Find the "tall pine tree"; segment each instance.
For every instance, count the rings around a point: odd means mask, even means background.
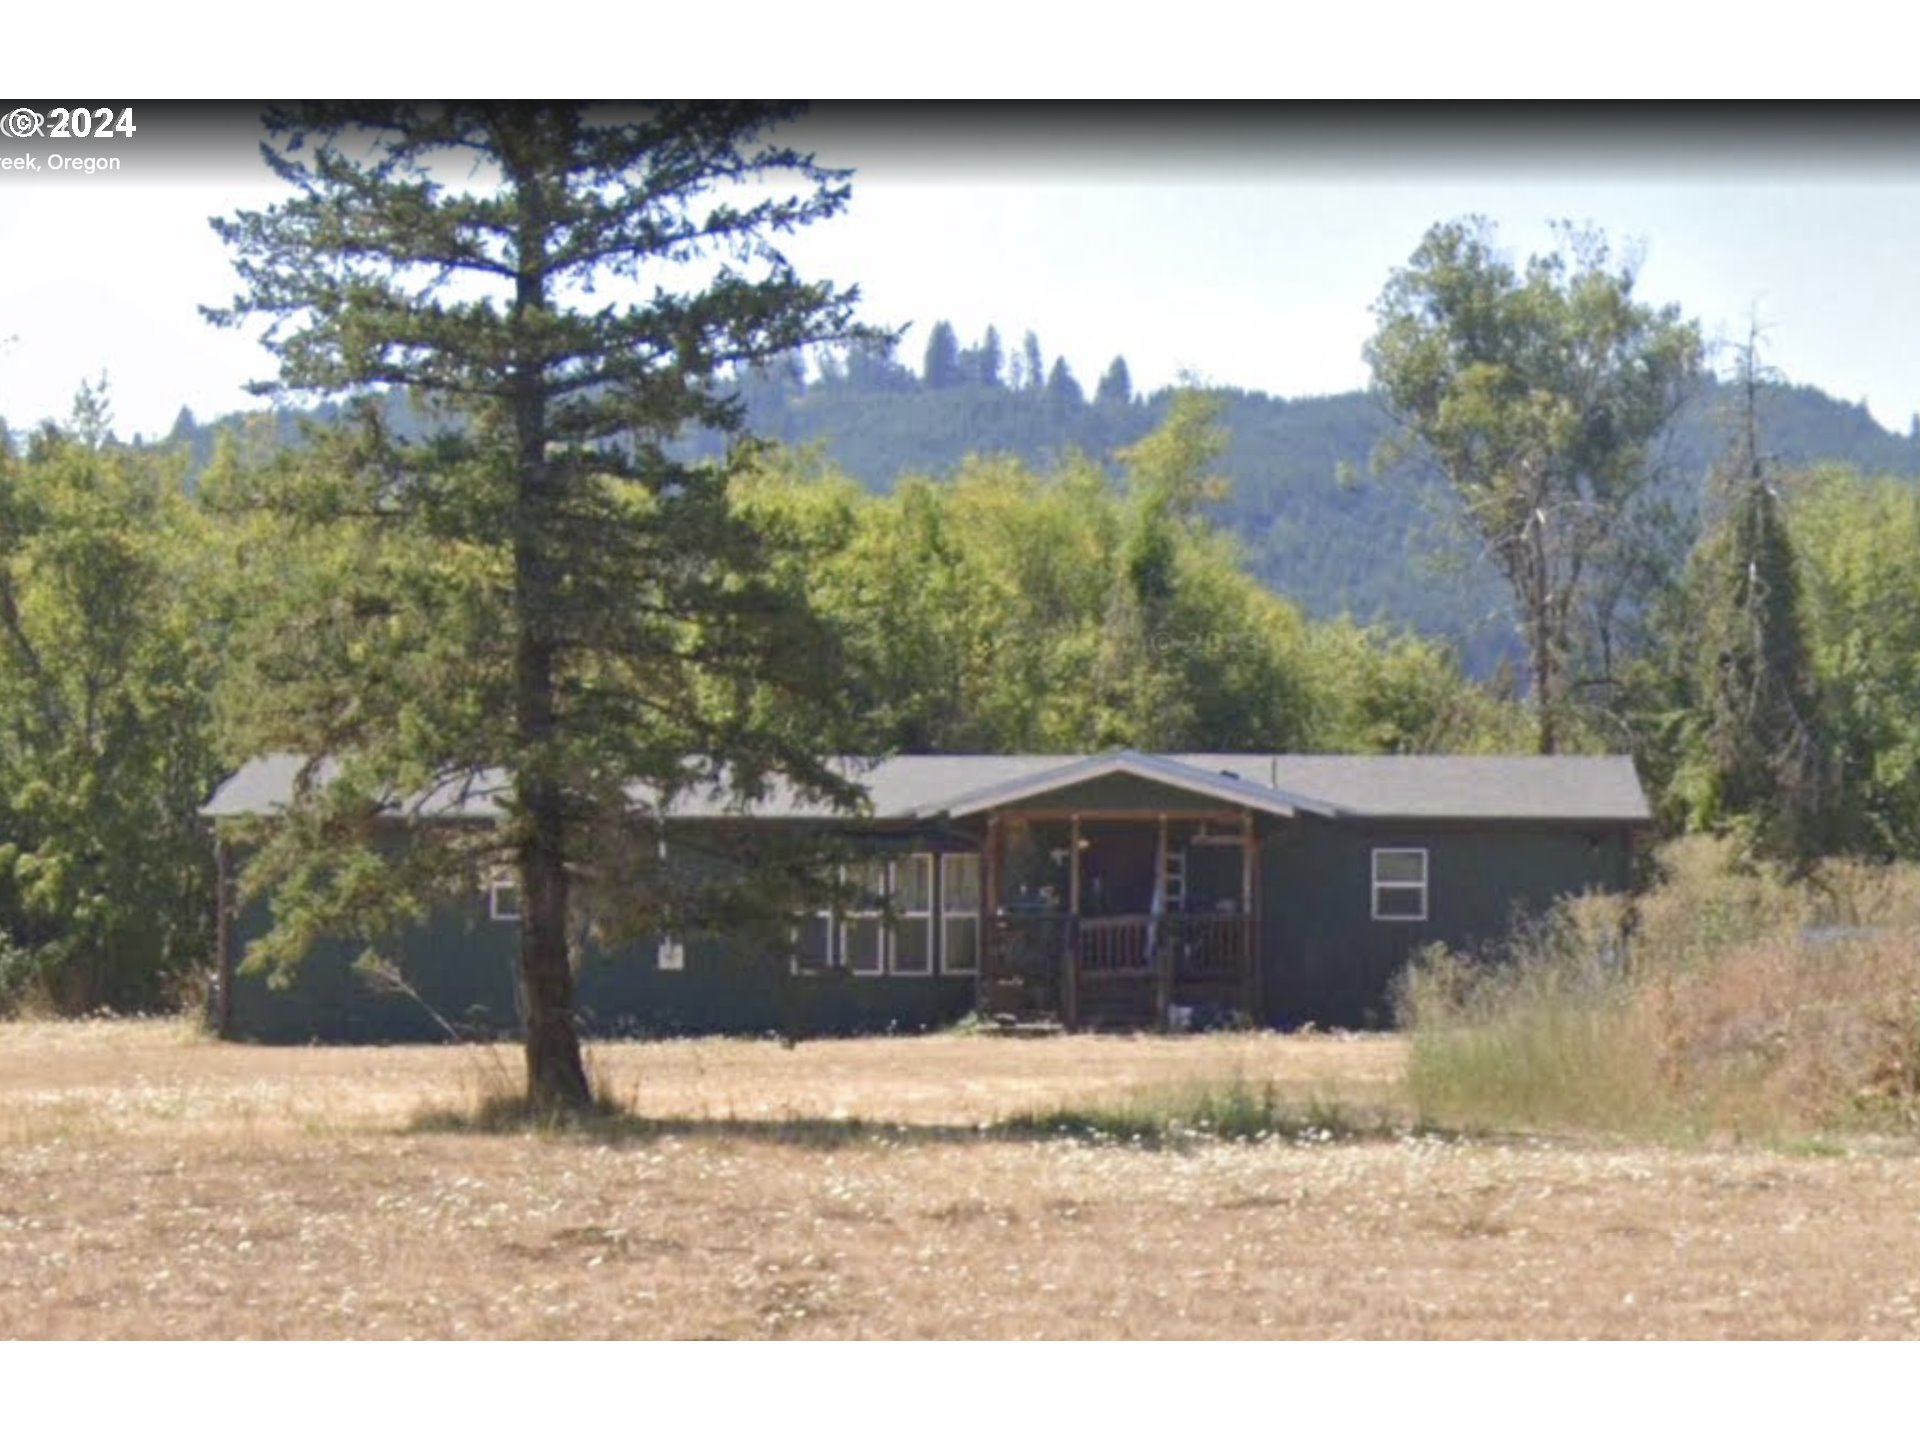
[[[922,383],[930,389],[954,388],[966,382],[956,335],[949,321],[942,320],[935,323],[930,332],[923,360]]]
[[[580,887],[623,848],[650,855],[657,812],[687,788],[722,782],[748,796],[776,775],[838,804],[857,796],[818,755],[836,736],[832,641],[730,500],[728,466],[682,463],[670,445],[694,427],[738,432],[742,414],[723,377],[801,346],[852,336],[853,292],[802,280],[776,248],[776,237],[842,211],[847,177],[772,139],[790,110],[730,103],[600,113],[579,107],[318,105],[268,113],[268,164],[295,192],[276,206],[214,223],[233,252],[242,290],[216,322],[266,317],[283,391],[347,399],[348,428],[288,470],[267,495],[337,547],[262,623],[243,666],[242,732],[254,746],[332,758],[335,782],[302,786],[302,804],[270,841],[254,878],[298,900],[253,960],[282,963],[330,928],[354,935],[407,919],[490,857],[514,872],[521,891],[520,987],[525,1014],[528,1100],[546,1110],[587,1104],[568,947]],[[505,820],[462,852],[424,805],[397,805],[396,796],[492,797]],[[372,397],[385,386],[405,391],[419,419],[420,439],[402,440]],[[381,819],[421,821],[400,858],[375,835]]]
[[[1079,409],[1085,402],[1084,394],[1077,380],[1072,373],[1064,358],[1056,358],[1048,374],[1046,385],[1046,393],[1049,403],[1058,411],[1067,412]]]
[[[1715,474],[1713,502],[1718,513],[1695,554],[1693,579],[1698,673],[1694,752],[1681,787],[1692,796],[1695,823],[1711,827],[1740,826],[1760,855],[1800,864],[1818,854],[1828,799],[1819,697],[1803,628],[1796,558],[1777,494],[1764,471],[1755,406],[1759,381],[1754,341],[1750,337],[1741,359],[1742,412],[1733,448]]]

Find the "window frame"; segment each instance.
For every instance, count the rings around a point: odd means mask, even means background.
[[[837,940],[838,920],[831,910],[823,909],[803,913],[789,932],[790,954],[790,973],[797,976],[809,976],[827,974],[838,968],[839,958]],[[803,926],[817,921],[822,927],[823,953],[818,964],[806,962],[800,952]]]
[[[1430,918],[1431,859],[1428,847],[1398,846],[1384,846],[1371,849],[1370,875],[1371,917],[1375,922],[1392,923],[1423,923]],[[1418,856],[1420,861],[1420,877],[1418,881],[1381,879],[1380,866],[1382,857]],[[1383,892],[1412,892],[1419,896],[1418,914],[1382,914],[1381,899]]]
[[[887,975],[891,949],[888,907],[891,883],[891,861],[886,859],[862,859],[841,867],[842,885],[853,884],[858,871],[870,868],[877,873],[880,889],[861,892],[861,900],[878,900],[878,907],[854,902],[836,916],[838,965],[851,976],[870,978]],[[851,957],[854,946],[854,926],[873,925],[877,950],[870,961],[855,965]]]
[[[523,919],[519,879],[518,875],[510,871],[501,870],[491,873],[487,886],[489,920],[496,922],[517,922]],[[502,903],[503,892],[513,896],[510,907]]]
[[[979,975],[982,938],[983,867],[981,854],[971,851],[951,851],[940,854],[938,909],[939,931],[939,974],[972,977]],[[956,908],[949,899],[954,890],[949,867],[957,862],[972,862],[974,873],[972,887],[975,897],[974,905]],[[972,963],[958,967],[952,962],[948,928],[956,921],[970,923],[974,939]]]
[[[911,978],[929,978],[937,973],[936,957],[938,906],[936,857],[930,852],[914,851],[890,861],[887,867],[887,892],[890,914],[886,947],[887,974]],[[901,870],[919,864],[925,864],[925,909],[896,909],[891,906],[903,893]],[[915,926],[920,928],[925,937],[924,967],[910,969],[901,967],[899,938]]]

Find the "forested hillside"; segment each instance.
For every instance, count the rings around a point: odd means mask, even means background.
[[[1458,526],[1455,497],[1414,458],[1382,469],[1375,457],[1394,427],[1376,400],[1364,393],[1285,399],[1256,392],[1219,390],[1229,447],[1220,467],[1232,484],[1215,517],[1242,545],[1248,570],[1268,587],[1318,617],[1347,616],[1414,630],[1458,645],[1466,670],[1484,678],[1515,652],[1509,593]],[[833,356],[812,375],[792,368],[743,376],[739,383],[749,432],[776,442],[820,447],[834,467],[883,494],[908,475],[947,477],[971,454],[1006,454],[1040,467],[1076,451],[1114,468],[1113,452],[1139,440],[1166,420],[1172,392],[1136,396],[1120,358],[1094,386],[1084,388],[1062,360],[1047,360],[1036,338],[1007,352],[992,332],[971,348],[955,346],[950,326],[936,326],[917,368],[885,349]],[[1774,383],[1760,389],[1759,420],[1776,471],[1833,461],[1872,475],[1920,476],[1920,434],[1891,435],[1864,410],[1809,387]],[[1734,391],[1710,381],[1678,419],[1662,448],[1662,490],[1686,525],[1713,457],[1724,448]],[[216,425],[201,425],[185,412],[170,438],[190,446],[198,465],[211,455]],[[298,432],[284,415],[266,433],[284,439]],[[1674,537],[1677,554],[1693,539],[1689,529]],[[396,428],[406,429],[405,407],[396,407]]]

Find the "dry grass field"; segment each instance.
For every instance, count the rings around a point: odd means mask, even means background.
[[[642,1118],[576,1133],[493,1133],[457,1122],[510,1086],[518,1056],[508,1049],[267,1049],[214,1044],[170,1022],[0,1025],[0,1336],[15,1337],[1913,1337],[1920,1331],[1920,1156],[1910,1146],[1864,1140],[1842,1153],[1622,1147],[1544,1138],[1454,1140],[1393,1133],[1154,1144],[1023,1137],[996,1124],[1035,1110],[1241,1081],[1391,1120],[1404,1056],[1395,1038],[1006,1039],[978,1036],[778,1044],[716,1041],[597,1047],[591,1060],[603,1089]]]

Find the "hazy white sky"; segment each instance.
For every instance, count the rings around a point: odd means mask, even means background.
[[[1710,336],[1738,339],[1757,312],[1773,364],[1792,379],[1868,405],[1881,424],[1904,432],[1920,400],[1920,120],[1882,111],[1807,119],[1768,113],[1600,112],[1217,110],[837,110],[826,107],[798,135],[825,160],[856,169],[850,213],[797,238],[789,249],[804,272],[860,284],[871,322],[910,327],[901,355],[917,366],[930,323],[946,317],[968,344],[993,322],[1011,348],[1029,328],[1090,387],[1115,354],[1125,355],[1138,389],[1158,388],[1188,370],[1211,382],[1293,396],[1360,387],[1371,302],[1432,222],[1476,211],[1492,217],[1517,258],[1548,243],[1547,220],[1590,221],[1643,249],[1642,294],[1700,318]],[[65,413],[78,382],[107,372],[121,434],[164,432],[183,403],[205,418],[250,404],[243,383],[271,375],[271,360],[250,336],[213,330],[196,307],[229,298],[234,280],[207,216],[270,202],[278,192],[255,156],[248,113],[152,111],[117,148],[118,173],[0,175],[0,213],[10,262],[0,270],[0,406],[14,429]],[[56,152],[56,143],[0,139],[0,157]]]

